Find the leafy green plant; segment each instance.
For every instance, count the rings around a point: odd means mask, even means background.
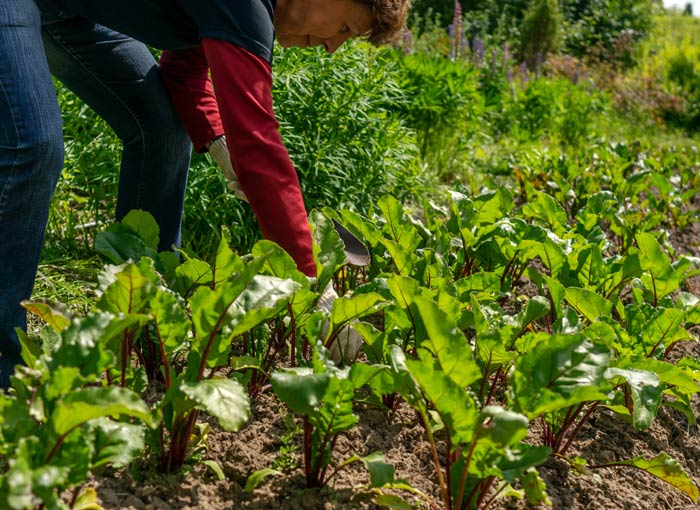
[[[512,486],[518,478],[534,475],[529,469],[543,462],[549,457],[551,450],[545,447],[532,447],[522,442],[527,433],[528,421],[524,415],[496,405],[483,405],[475,399],[474,389],[484,376],[474,355],[465,338],[447,314],[433,301],[416,296],[413,304],[419,332],[418,359],[405,359],[401,349],[393,349],[393,362],[399,378],[403,374],[409,374],[414,384],[404,384],[403,396],[418,413],[425,427],[441,492],[443,508],[457,510],[487,508],[505,494],[513,495]],[[444,433],[447,450],[441,461],[436,440],[436,433]],[[539,496],[531,495],[533,499],[547,499],[541,491]]]
[[[405,96],[403,101],[394,103],[402,119],[416,132],[418,145],[423,159],[433,171],[442,176],[452,171],[462,152],[469,150],[469,140],[480,127],[476,121],[484,112],[484,99],[478,91],[479,75],[476,69],[462,62],[454,62],[438,57],[432,57],[422,54],[405,55],[400,61],[401,88]]]
[[[217,418],[223,429],[235,431],[247,420],[249,409],[247,393],[238,381],[217,376],[218,369],[228,366],[232,340],[285,310],[300,283],[258,273],[275,251],[267,251],[247,262],[233,253],[225,241],[221,242],[215,260],[211,265],[196,259],[189,259],[175,268],[171,267],[172,255],[155,255],[158,236],[157,226],[147,214],[135,211],[98,239],[97,248],[117,262],[128,257],[129,261],[117,266],[108,266],[100,277],[98,310],[129,318],[132,327],[124,328],[114,346],[120,360],[119,369],[107,375],[109,380],[119,381],[121,387],[143,388],[144,364],[133,366],[133,352],[142,362],[147,351],[156,357],[165,393],[157,408],[163,417],[160,430],[151,439],[151,445],[161,455],[161,468],[166,472],[175,472],[182,468],[199,411],[205,411]],[[170,288],[157,266],[170,276]],[[166,447],[165,431],[169,433]]]
[[[310,367],[301,367],[279,370],[272,374],[272,387],[278,397],[289,406],[291,410],[303,417],[303,439],[304,467],[307,487],[324,487],[346,463],[341,463],[333,468],[332,459],[333,451],[338,435],[351,429],[357,422],[357,416],[353,413],[352,404],[355,392],[379,372],[380,367],[358,364],[340,369],[328,360],[326,352],[321,345],[314,349],[314,356]]]
[[[556,53],[559,49],[562,41],[561,26],[563,17],[559,9],[558,3],[551,0],[534,0],[529,2],[528,7],[524,14],[520,31],[521,57],[531,69],[536,69],[540,63],[544,61],[550,53]]]
[[[103,470],[106,466],[119,467],[127,465],[144,449],[144,427],[129,418],[135,418],[154,429],[159,421],[139,396],[129,389],[105,385],[101,375],[115,365],[116,357],[110,345],[113,339],[134,323],[134,319],[103,313],[92,314],[81,322],[74,322],[61,310],[42,303],[25,303],[26,307],[45,318],[53,329],[45,329],[43,350],[24,335],[20,335],[26,366],[19,366],[12,382],[13,392],[0,396],[0,506],[14,510],[100,508],[93,491],[81,489],[89,474]],[[61,500],[62,492],[74,488],[72,500],[67,504]]]
[[[417,152],[414,134],[392,114],[396,104],[403,104],[407,99],[399,84],[399,71],[389,50],[379,50],[364,43],[349,42],[333,55],[326,55],[322,48],[311,50],[292,49],[276,51],[274,92],[276,109],[285,144],[297,169],[308,208],[344,207],[366,212],[371,204],[383,194],[390,193],[402,198],[413,196],[420,181],[415,157]]]

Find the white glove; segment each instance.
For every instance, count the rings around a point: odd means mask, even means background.
[[[355,329],[350,326],[345,326],[337,333],[335,338],[328,349],[330,359],[337,364],[341,362],[348,364],[355,360],[363,344],[363,338]],[[318,307],[330,313],[333,303],[338,297],[333,287],[331,282],[327,286],[322,293],[318,303]],[[323,336],[327,334],[329,326],[329,321],[325,321],[323,329]]]
[[[229,151],[226,142],[225,136],[221,136],[213,141],[208,146],[208,151],[223,173],[227,181],[227,186],[229,190],[234,191],[236,197],[248,203],[248,200],[241,187],[233,168]]]

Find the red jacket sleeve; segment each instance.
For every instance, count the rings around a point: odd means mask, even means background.
[[[193,143],[195,151],[199,153],[204,152],[207,144],[224,133],[218,106],[209,74],[209,68],[202,46],[188,49],[173,51],[163,51],[159,63],[159,71],[168,92],[180,117],[184,124]]]
[[[225,41],[204,38],[200,52],[195,49],[164,54],[166,69],[163,75],[170,93],[195,145],[203,146],[221,133],[220,125],[225,132],[234,170],[255,214],[264,236],[278,244],[291,255],[300,270],[309,276],[316,276],[316,267],[313,259],[311,233],[297,175],[279,133],[279,126],[274,115],[271,90],[272,84],[270,63],[248,51]],[[207,69],[211,70],[213,93]],[[194,77],[187,77],[192,71],[194,62]]]

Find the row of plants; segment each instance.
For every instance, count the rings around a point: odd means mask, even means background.
[[[25,306],[47,324],[39,341],[22,336],[26,367],[19,368],[10,394],[0,397],[0,446],[2,453],[0,502],[10,509],[99,508],[94,493],[80,488],[89,473],[138,461],[172,474],[197,459],[195,441],[200,413],[208,413],[224,430],[236,431],[248,421],[251,400],[270,388],[299,418],[307,487],[323,487],[347,464],[364,462],[379,505],[401,508],[401,491],[436,507],[461,510],[491,508],[503,497],[520,497],[535,505],[548,499],[536,467],[554,455],[581,472],[622,465],[644,470],[676,487],[696,503],[700,498],[696,484],[664,451],[653,458],[620,459],[601,465],[567,455],[582,428],[594,413],[606,408],[637,429],[648,429],[662,405],[680,410],[692,424],[698,415],[691,402],[700,389],[700,361],[686,356],[672,363],[668,355],[682,342],[697,340],[689,330],[700,323],[700,300],[688,291],[686,281],[700,273],[697,258],[667,252],[658,237],[659,222],[631,221],[642,187],[662,186],[668,166],[626,177],[603,163],[596,172],[612,176],[605,189],[594,189],[591,181],[570,176],[571,190],[562,190],[568,203],[525,183],[517,196],[502,188],[473,195],[457,185],[443,205],[426,202],[420,223],[394,197],[384,196],[368,215],[330,209],[312,215],[319,273],[315,280],[304,277],[279,247],[262,240],[243,258],[232,251],[225,232],[215,257],[208,263],[185,254],[156,253],[158,230],[151,217],[137,211],[98,236],[95,249],[112,262],[100,272],[96,303],[86,315],[74,315],[58,303],[32,302]],[[332,455],[337,437],[357,425],[357,406],[374,405],[390,413],[403,400],[418,413],[433,453],[434,475],[440,488],[440,501],[434,501],[396,477],[379,452],[340,460]],[[365,270],[349,267],[331,219],[339,221],[364,239],[372,251],[372,262]],[[327,352],[349,323],[364,337],[363,362],[334,363]],[[319,292],[332,281],[342,295],[328,313],[317,307]],[[664,218],[675,208],[670,200],[643,204],[643,211],[657,210]],[[269,469],[251,476],[250,489],[275,472]],[[74,496],[67,502],[60,497],[69,488]]]

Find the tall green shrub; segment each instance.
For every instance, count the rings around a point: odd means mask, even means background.
[[[634,60],[634,44],[647,37],[652,27],[653,2],[649,0],[562,0],[562,9],[567,26],[565,32],[565,46],[567,51],[576,56],[594,55],[600,59],[617,61],[630,65]]]
[[[520,48],[521,58],[532,68],[536,67],[540,61],[544,60],[548,54],[557,52],[561,44],[562,36],[560,27],[563,19],[558,7],[557,0],[531,0],[522,22],[520,33]]]
[[[437,58],[414,53],[401,59],[401,86],[406,96],[406,100],[396,104],[401,116],[409,127],[415,130],[421,154],[428,167],[439,175],[443,175],[452,169],[456,159],[469,149],[467,143],[471,135],[480,128],[476,121],[484,111],[483,97],[479,90],[479,71],[464,62],[455,62],[442,58]]]
[[[414,134],[391,112],[407,100],[398,83],[399,72],[388,50],[379,50],[364,43],[351,43],[331,56],[320,50],[288,50],[278,52],[275,63],[274,98],[284,140],[299,174],[308,208],[345,207],[365,212],[381,195],[389,193],[406,199],[415,191],[418,152]]]

